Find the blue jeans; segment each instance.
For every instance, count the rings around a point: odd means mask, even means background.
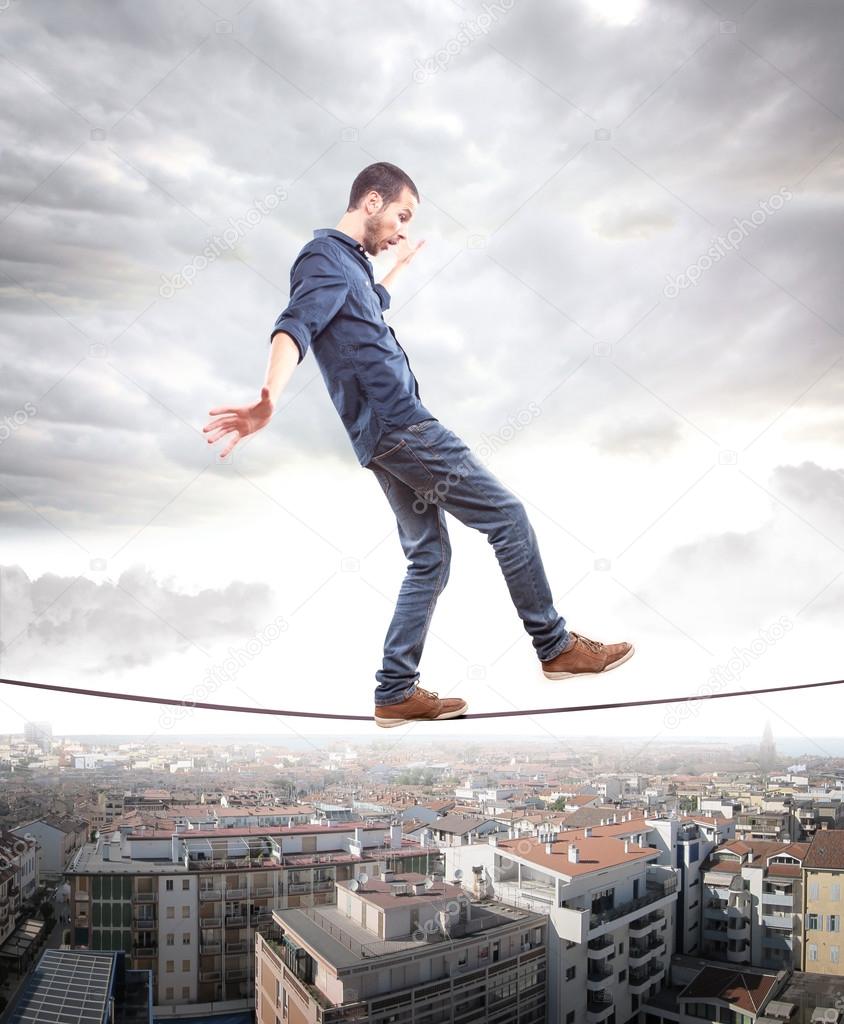
[[[420,677],[417,669],[436,602],[448,579],[451,555],[445,512],[449,512],[461,522],[483,532],[494,549],[513,602],[540,660],[550,660],[570,643],[564,619],[555,611],[550,587],[544,571],[535,534],[522,503],[495,478],[461,439],[435,419],[429,419],[388,432],[380,440],[377,453],[365,467],[374,473],[396,515],[400,541],[409,564],[385,640],[383,666],[375,675],[378,685],[374,692],[376,706],[401,702],[413,693]]]

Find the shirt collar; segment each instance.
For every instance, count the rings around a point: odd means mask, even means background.
[[[320,228],[313,231],[314,238],[329,236],[335,237],[354,248],[357,252],[365,256],[365,251],[363,245],[347,234],[332,228]]]

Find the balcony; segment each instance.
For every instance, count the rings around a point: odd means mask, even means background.
[[[227,915],[225,918],[225,927],[243,927],[246,923],[246,918],[242,915]]]
[[[273,896],[273,890],[272,886],[266,886],[264,887],[257,887],[254,892],[254,896],[257,898],[264,898]]]
[[[226,954],[241,954],[246,952],[246,941],[238,941],[236,942],[226,943]]]
[[[200,942],[200,954],[219,954],[222,949],[222,943],[218,941],[213,942]]]
[[[136,918],[133,922],[133,928],[140,931],[149,931],[157,929],[157,923],[155,919],[147,919],[149,918],[140,919]]]
[[[222,919],[218,916],[213,917],[209,916],[207,917],[200,917],[199,922],[200,927],[205,929],[212,928],[222,928]]]
[[[590,916],[590,929],[598,928],[610,922],[618,922],[621,918],[634,915],[642,908],[668,899],[676,894],[677,884],[676,874],[671,868],[649,868],[646,880],[646,894],[596,914]],[[638,919],[629,923],[632,930],[641,932],[657,921],[664,919],[664,910],[656,909],[649,914],[640,915]]]
[[[793,930],[793,922],[794,916],[791,912],[781,914],[762,914],[762,922],[765,927],[783,930],[790,932]]]
[[[158,895],[154,892],[137,892],[135,895],[136,902],[141,903],[153,903],[157,901]]]
[[[603,1020],[613,1010],[614,1006],[613,998],[611,993],[605,990],[601,992],[587,992],[587,1017],[591,1024],[597,1024],[597,1022]]]
[[[199,980],[203,982],[219,981],[221,977],[221,973],[218,969],[217,971],[199,971]]]
[[[587,988],[592,988],[603,989],[614,973],[612,966],[607,962],[603,960],[590,962],[587,972]]]
[[[628,975],[628,980],[630,992],[636,994],[641,994],[651,983],[652,979],[647,967],[642,967],[638,968],[631,968]]]
[[[238,888],[236,889],[226,889],[225,894],[225,898],[228,900],[239,900],[247,898],[247,888]]]
[[[199,897],[200,901],[217,901],[221,899],[221,891],[214,889],[204,889],[199,891]]]
[[[611,934],[605,934],[597,938],[588,941],[588,952],[591,959],[593,956],[604,957],[613,951],[615,943]]]
[[[238,968],[226,972],[226,982],[243,980],[248,977],[248,970],[244,968]]]
[[[742,943],[726,950],[726,958],[729,963],[746,964],[750,964],[750,950],[748,944]]]
[[[793,906],[793,895],[790,893],[772,893],[763,892],[761,899],[763,904],[791,909]]]

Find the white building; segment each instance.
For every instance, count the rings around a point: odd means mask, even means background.
[[[670,835],[668,851],[659,847],[665,842],[649,845],[658,824],[632,819],[616,825],[550,833],[542,837],[523,837],[445,849],[446,878],[461,870],[462,884],[479,896],[490,894],[506,903],[548,915],[549,1020],[563,1024],[601,1024],[606,1021],[627,1021],[648,997],[663,987],[674,940],[674,909],[677,899],[677,872],[670,864]]]

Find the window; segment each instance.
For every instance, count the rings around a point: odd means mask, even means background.
[[[573,1009],[567,1013],[566,1018],[566,1024],[574,1024],[575,1017],[576,1013]]]
[[[175,908],[169,905],[166,909],[166,918],[171,919],[175,917]]]
[[[816,901],[819,897],[819,883],[815,881],[809,883],[809,898]]]
[[[840,932],[840,915],[828,915],[827,920],[827,930],[830,932]]]
[[[809,961],[817,961],[818,957],[818,952],[817,945],[813,943],[809,943],[807,949],[807,956]]]
[[[819,915],[816,913],[808,913],[806,916],[806,930],[818,930],[819,926]]]
[[[171,974],[174,970],[174,961],[168,960],[166,963],[166,972]]]
[[[174,945],[174,933],[166,933],[166,945],[170,946]]]
[[[839,963],[839,946],[835,945],[830,945],[829,950],[829,958],[831,963]]]
[[[286,1020],[288,1017],[288,994],[286,989],[282,989],[282,1019]]]
[[[182,998],[187,1000],[190,996],[190,986],[182,986]]]
[[[187,878],[183,879],[182,880],[182,890],[189,890],[190,886],[190,880]]]
[[[576,974],[576,966],[571,966],[566,969],[566,980],[568,981],[574,979]]]
[[[832,883],[830,891],[830,898],[836,901],[840,899],[840,883]]]
[[[171,1001],[174,997],[173,994],[174,990],[173,987],[167,987],[165,991],[165,998]]]
[[[621,941],[618,946],[618,953],[623,955],[624,951],[624,941]]]
[[[618,978],[619,982],[626,981],[627,973],[626,969],[621,969],[623,970],[619,971]]]
[[[184,920],[184,918],[189,918],[190,914],[190,905],[186,905],[181,907],[181,916]]]
[[[182,972],[186,972],[190,971],[190,960],[182,960]]]
[[[191,945],[191,932],[186,932],[182,934],[182,945]]]
[[[165,887],[167,891],[172,891],[174,888],[174,879],[165,879]]]

